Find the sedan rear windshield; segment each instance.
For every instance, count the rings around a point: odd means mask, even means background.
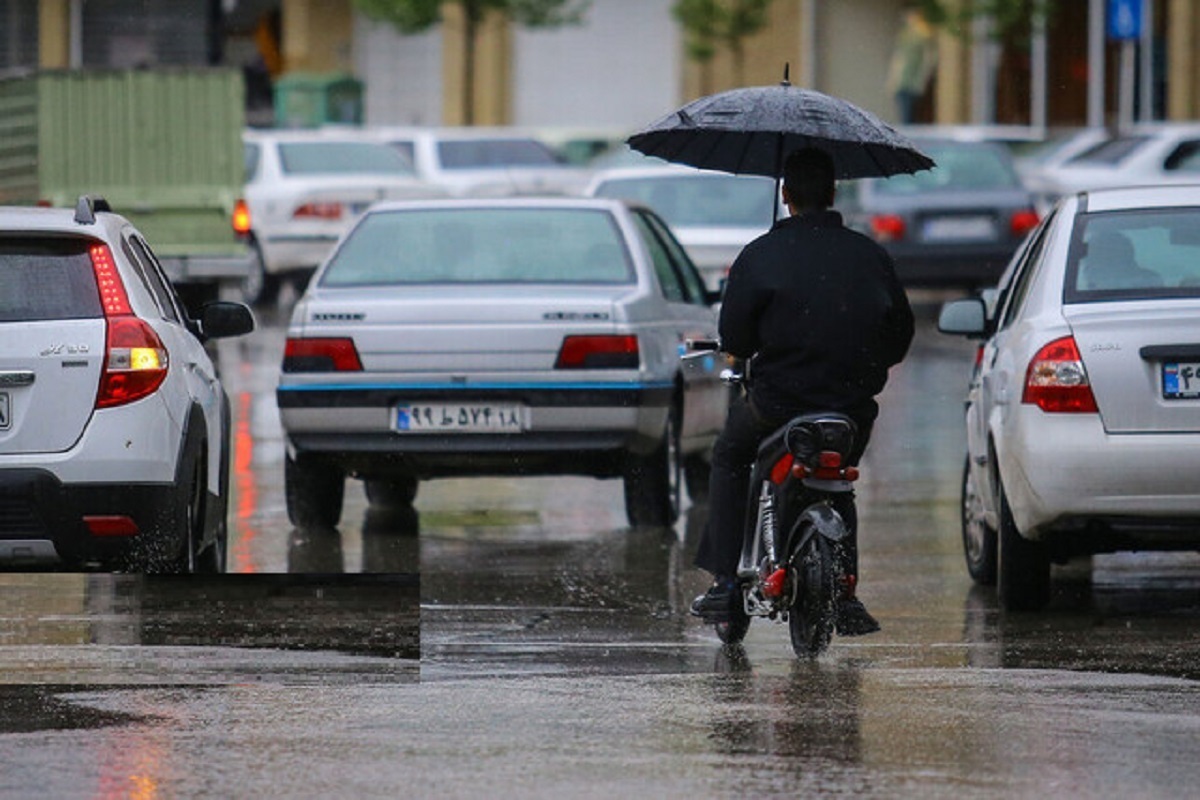
[[[283,172],[292,175],[341,174],[390,174],[411,175],[415,172],[411,163],[396,149],[380,143],[362,142],[288,142],[279,144],[280,161]]]
[[[601,184],[595,192],[596,196],[634,201],[652,208],[672,227],[736,227],[769,228],[773,221],[773,202],[775,195],[775,184],[771,179],[748,176],[683,175],[673,176],[614,178]]]
[[[0,322],[17,322],[101,317],[102,311],[94,270],[84,241],[71,239],[40,239],[24,238],[0,238]]]
[[[445,170],[517,167],[551,167],[562,166],[562,162],[548,146],[537,140],[508,139],[445,140],[438,144],[439,161]]]
[[[876,181],[874,190],[881,195],[911,195],[935,192],[952,192],[1019,188],[1021,183],[1010,156],[997,145],[962,142],[918,142],[918,147],[935,161],[936,167],[909,175],[899,175]]]
[[[1069,302],[1091,302],[1184,297],[1200,297],[1200,208],[1187,208],[1095,213],[1084,215],[1077,226],[1067,265],[1065,300]]]
[[[609,212],[589,209],[513,208],[478,208],[474,209],[439,209],[372,212],[364,217],[333,256],[320,281],[322,286],[503,283],[623,284],[636,280],[618,227]]]

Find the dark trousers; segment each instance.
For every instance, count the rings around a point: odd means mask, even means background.
[[[794,415],[781,419],[771,419],[760,416],[744,396],[731,402],[724,428],[714,443],[710,484],[708,523],[701,536],[695,561],[696,566],[717,576],[734,577],[741,554],[749,500],[751,474],[759,445]],[[845,574],[857,576],[857,519],[852,493],[835,505],[850,531],[850,540],[843,549],[843,567]],[[858,435],[850,462],[856,464],[865,449],[875,417],[875,408],[855,413],[844,412],[854,419],[858,428]],[[806,413],[797,409],[796,414]]]

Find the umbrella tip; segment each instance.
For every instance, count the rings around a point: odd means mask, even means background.
[[[785,86],[790,86],[789,73],[790,66],[790,62],[785,62],[783,79],[780,85]]]

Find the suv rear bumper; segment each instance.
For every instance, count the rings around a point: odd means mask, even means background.
[[[170,483],[131,484],[117,483],[64,484],[48,471],[34,468],[0,469],[0,566],[19,566],[38,563],[77,567],[98,566],[115,569],[165,568],[183,547],[182,532],[177,526],[175,509],[181,507],[178,488]],[[139,533],[131,536],[99,536],[91,534],[84,519],[89,516],[128,516],[137,526]]]

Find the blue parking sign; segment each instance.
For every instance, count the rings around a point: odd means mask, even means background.
[[[1108,0],[1107,29],[1108,38],[1114,40],[1136,40],[1142,36],[1143,0]]]

